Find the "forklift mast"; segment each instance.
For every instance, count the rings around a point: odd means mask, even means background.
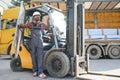
[[[86,63],[85,59],[84,44],[84,38],[83,34],[84,30],[84,7],[82,2],[78,2],[77,0],[68,0],[67,3],[67,30],[66,28],[67,36],[66,34],[67,38],[66,37],[67,41],[67,52],[69,55],[71,60],[70,60],[72,64],[71,69],[72,69],[71,71],[73,72],[70,72],[74,75],[76,75],[76,77],[80,75],[79,74],[85,73],[86,72],[85,69],[85,61]],[[75,61],[75,65],[73,64]],[[75,74],[74,72],[75,70]]]
[[[83,37],[84,22],[84,8],[82,3],[79,3],[75,0],[68,0],[67,5],[67,25],[68,23],[67,28],[67,48],[68,52],[70,55],[72,57],[76,55],[84,56],[83,53],[84,49],[83,51],[83,44],[84,46],[83,42],[84,44]]]

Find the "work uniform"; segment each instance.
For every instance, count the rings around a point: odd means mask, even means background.
[[[38,24],[37,25],[32,22],[29,24],[32,24],[32,27],[27,27],[30,28],[31,35],[30,38],[31,38],[29,43],[29,47],[31,52],[30,52],[32,60],[33,68],[33,72],[37,72],[39,74],[43,73],[43,68],[44,70],[43,65],[43,54],[44,56],[43,49],[42,36],[41,37],[42,28],[46,25],[44,23]]]

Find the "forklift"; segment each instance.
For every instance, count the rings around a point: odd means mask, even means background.
[[[55,21],[52,15],[55,11],[60,12],[61,12],[60,10],[48,5],[41,5],[36,7],[32,7],[28,9],[25,10],[23,0],[21,3],[20,10],[17,22],[16,28],[16,32],[14,37],[14,41],[12,45],[11,51],[11,55],[13,56],[10,63],[10,66],[13,71],[20,71],[24,69],[24,68],[28,69],[32,69],[32,65],[29,47],[28,45],[29,39],[29,35],[27,36],[25,36],[25,30],[23,29],[19,29],[18,26],[20,23],[24,23],[31,17],[33,12],[35,11],[39,11],[43,17],[46,15],[48,15],[50,19],[49,18],[50,29],[50,33],[54,34],[53,35],[51,40],[47,38],[43,35],[43,42],[45,54],[44,57],[44,65],[49,74],[54,77],[63,77],[69,74],[77,77],[82,74],[87,73],[88,68],[87,63],[87,58],[85,54],[84,47],[84,38],[83,34],[84,30],[84,6],[82,2],[81,1],[73,0],[68,0],[66,1],[67,11],[67,19],[66,34],[66,38],[65,42],[61,39],[63,38],[59,38],[59,35],[56,34],[56,31],[55,26],[56,28]],[[64,1],[62,0],[53,0],[55,2]],[[44,45],[44,43],[46,43],[49,45]],[[65,45],[60,43],[65,43]],[[49,1],[47,0],[42,0],[45,1]]]

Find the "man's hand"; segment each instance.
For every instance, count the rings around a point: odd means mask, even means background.
[[[20,23],[18,26],[19,28],[23,28],[24,24]]]
[[[26,26],[24,27],[31,28],[32,28],[32,24],[28,23],[24,25]]]

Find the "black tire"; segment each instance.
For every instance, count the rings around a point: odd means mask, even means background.
[[[112,59],[119,59],[120,57],[120,46],[115,45],[111,45],[108,49],[108,56]]]
[[[87,49],[87,51],[85,51],[89,54],[89,58],[92,59],[99,59],[101,57],[102,53],[102,51],[100,47],[96,45],[90,45]]]
[[[12,70],[12,71],[16,72],[17,71],[22,71],[23,70],[21,66],[21,61],[19,57],[17,58],[12,58],[11,63],[10,61],[10,66]]]
[[[68,57],[62,52],[53,52],[47,57],[46,64],[45,65],[48,72],[51,76],[56,77],[63,77],[67,75],[69,71],[70,67],[70,62]]]
[[[9,45],[9,46],[7,50],[7,55],[10,55],[11,46],[13,45]]]

